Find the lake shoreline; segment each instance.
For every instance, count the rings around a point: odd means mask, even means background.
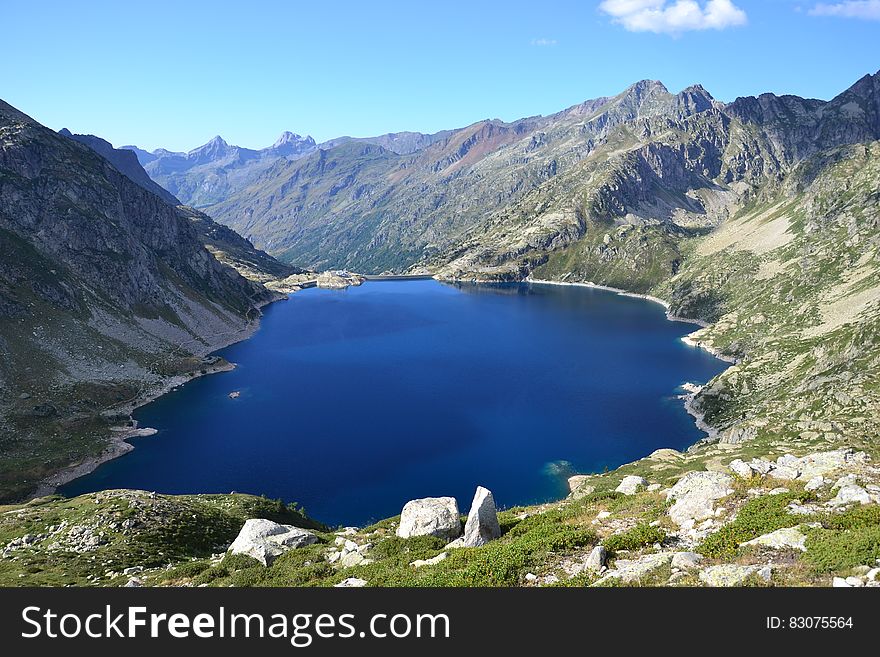
[[[130,427],[113,427],[110,432],[108,445],[102,453],[51,475],[42,482],[38,491],[28,499],[54,494],[58,488],[93,472],[101,465],[131,452],[135,447],[130,441],[135,438],[145,437],[144,430],[135,424]],[[196,370],[193,376],[177,376],[171,377],[121,408],[117,407],[121,413],[132,413],[137,409],[152,402],[189,381],[199,377],[234,370],[236,364],[224,362],[214,367],[206,368],[204,375]],[[590,283],[575,283],[526,279],[524,283],[564,286],[577,286],[605,290],[619,295],[641,299],[662,305],[666,311],[666,320],[706,326],[703,322],[673,316],[669,312],[669,304],[660,298]],[[694,418],[697,428],[708,435],[693,443],[697,445],[714,436],[714,429],[705,423],[703,416],[691,406],[696,393],[681,395],[686,412]],[[236,333],[234,337],[211,346],[211,353],[250,338],[259,329],[262,312],[259,317]],[[261,308],[277,301],[286,299],[287,295],[267,301],[256,307]],[[626,466],[628,462],[623,462],[618,467]],[[695,342],[690,346],[701,346]],[[683,336],[682,341],[688,340]]]
[[[67,466],[43,478],[37,485],[34,491],[22,501],[28,501],[55,494],[59,488],[79,478],[90,474],[103,464],[125,455],[135,449],[129,440],[154,435],[156,430],[148,428],[139,428],[136,422],[131,426],[113,426],[108,429],[108,444],[101,453],[87,458],[78,463]],[[188,382],[202,377],[235,370],[236,364],[225,361],[191,372],[191,376],[179,375],[167,376],[150,389],[142,391],[134,398],[124,403],[108,407],[104,412],[111,410],[120,415],[132,415],[137,409],[154,401],[178,388]],[[257,318],[250,321],[231,338],[220,340],[192,354],[203,357],[237,343],[248,339],[254,335],[259,328],[263,312],[259,312]],[[276,297],[254,305],[253,309],[258,311],[275,302],[287,300],[289,295],[279,293]]]
[[[680,338],[683,343],[691,347],[702,349],[721,361],[734,365],[738,362],[736,358],[720,353],[717,349],[701,343],[692,337],[700,330],[709,327],[710,324],[701,320],[687,318],[675,315],[670,312],[670,303],[658,297],[650,295],[630,292],[619,288],[587,282],[572,282],[541,280],[528,277],[523,281],[532,284],[542,284],[560,286],[577,286],[613,292],[621,296],[643,299],[663,306],[666,311],[666,318],[670,321],[694,324],[701,328]],[[718,429],[709,424],[705,418],[705,414],[697,409],[694,404],[696,398],[703,386],[699,385],[698,389],[688,391],[679,397],[683,400],[684,410],[693,418],[698,429],[707,435],[693,444],[688,449],[704,444],[708,441],[713,441],[718,434]],[[597,474],[595,473],[577,473],[581,474]]]

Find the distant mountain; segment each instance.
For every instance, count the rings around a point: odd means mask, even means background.
[[[202,207],[226,198],[230,194],[244,186],[279,159],[295,159],[314,151],[317,147],[313,139],[290,132],[284,132],[272,146],[258,150],[249,149],[228,144],[222,137],[216,136],[205,144],[186,153],[182,153],[159,149],[149,153],[134,146],[125,146],[121,148],[133,151],[151,178],[187,205]]]
[[[326,150],[350,141],[368,143],[380,146],[386,150],[402,155],[410,154],[421,150],[447,137],[455,131],[445,130],[431,134],[427,134],[416,132],[402,132],[390,133],[374,137],[365,137],[359,138],[344,136],[319,144],[319,148]]]
[[[297,160],[276,163],[207,211],[278,257],[309,266],[344,267],[370,272],[419,266],[464,277],[521,279],[555,252],[583,238],[590,224],[603,222],[662,227],[670,245],[653,265],[671,271],[679,259],[676,232],[715,226],[758,190],[778,184],[792,166],[820,150],[877,138],[877,76],[867,76],[830,102],[767,94],[720,104],[699,84],[671,94],[659,81],[643,80],[615,96],[589,100],[549,116],[531,117],[508,123],[492,119],[430,136],[403,132],[394,151],[395,135],[367,140],[339,139],[321,144],[318,151]]]
[[[75,140],[86,145],[109,161],[121,172],[137,184],[158,196],[171,205],[180,205],[179,200],[157,183],[152,180],[142,167],[136,154],[124,149],[115,149],[108,141],[93,135],[72,134],[68,129],[61,129],[58,134]]]

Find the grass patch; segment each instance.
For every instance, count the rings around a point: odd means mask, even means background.
[[[657,543],[661,543],[666,537],[666,533],[663,529],[646,524],[640,524],[622,533],[613,535],[603,540],[604,547],[610,552],[614,553],[623,550],[637,550],[643,547]]]

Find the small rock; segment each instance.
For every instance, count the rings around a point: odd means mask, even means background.
[[[432,558],[427,559],[423,560],[415,560],[409,564],[417,568],[434,565],[444,560],[448,557],[448,552],[441,552],[441,553]]]
[[[588,475],[575,475],[568,478],[567,481],[570,493],[573,495],[577,494],[583,496],[593,492],[593,487],[589,486],[585,486],[585,484],[591,477]]]
[[[755,472],[761,475],[767,475],[775,468],[774,464],[764,459],[757,458],[751,460],[748,465]]]
[[[631,475],[624,478],[615,490],[625,495],[634,495],[638,490],[641,487],[647,486],[648,483],[646,479],[640,476]]]
[[[765,581],[771,581],[772,575],[772,568],[769,564],[765,566],[760,568],[757,572],[758,577]]]
[[[367,585],[367,581],[359,578],[350,577],[343,580],[334,586],[336,588],[350,588],[363,587]]]
[[[714,587],[730,587],[743,585],[750,576],[756,573],[761,568],[757,566],[747,566],[735,564],[723,564],[712,566],[700,572],[699,579],[707,585]]]
[[[749,465],[740,459],[736,459],[729,464],[728,468],[738,476],[744,478],[750,478],[755,472]]]
[[[853,503],[870,504],[872,500],[869,493],[859,485],[849,483],[840,487],[836,496],[828,504],[832,506],[840,506]]]
[[[848,585],[852,587],[860,587],[864,586],[864,582],[860,578],[856,577],[847,577],[845,580]]]
[[[142,587],[144,582],[138,578],[130,578],[124,586],[124,587],[129,588]]]
[[[604,520],[612,515],[609,511],[604,510],[599,512],[598,511],[596,518],[600,520]]]
[[[817,490],[825,484],[825,479],[821,476],[816,476],[811,479],[806,483],[805,488],[806,491],[812,491]]]
[[[598,573],[604,568],[607,556],[607,552],[605,547],[601,545],[596,545],[588,556],[584,563],[584,568],[591,571]]]
[[[528,573],[525,575],[525,579],[530,582],[533,582],[537,580],[537,576],[532,573]]]
[[[848,583],[846,579],[839,577],[834,577],[832,581],[832,587],[841,588],[848,588],[852,585]]]
[[[788,493],[790,489],[783,487],[778,487],[771,490],[770,490],[768,494],[773,496]]]
[[[654,483],[647,486],[646,490],[649,492],[655,492],[660,490],[661,486],[662,485],[658,483]]]
[[[671,563],[672,567],[684,570],[689,570],[698,567],[704,556],[694,552],[678,552],[673,555]]]
[[[792,549],[806,552],[807,549],[805,545],[806,536],[795,528],[783,528],[742,543],[741,545],[746,546],[758,546],[776,549]]]
[[[783,465],[775,468],[769,472],[769,476],[773,478],[787,481],[797,479],[801,472],[795,467]]]
[[[618,559],[614,565],[615,570],[608,573],[593,585],[599,585],[611,579],[619,579],[624,582],[628,583],[639,580],[649,575],[655,571],[666,566],[671,563],[673,555],[668,553],[660,553],[650,554],[634,560],[626,560]]]

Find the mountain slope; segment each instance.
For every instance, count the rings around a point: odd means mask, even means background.
[[[115,149],[108,141],[93,135],[72,134],[68,129],[62,129],[59,134],[84,144],[96,152],[111,163],[118,170],[140,186],[158,196],[169,205],[180,205],[179,200],[157,183],[152,180],[141,165],[137,157],[133,152],[123,149]]]
[[[0,474],[0,497],[26,493],[43,475],[101,452],[107,445],[107,415],[101,414],[114,403],[140,398],[166,385],[169,375],[196,373],[205,368],[201,356],[249,334],[257,314],[255,307],[274,298],[264,287],[247,281],[231,268],[219,263],[204,247],[194,225],[160,197],[142,188],[87,146],[45,128],[7,104],[0,102],[0,379],[4,391],[0,405],[0,435],[4,456]]]

